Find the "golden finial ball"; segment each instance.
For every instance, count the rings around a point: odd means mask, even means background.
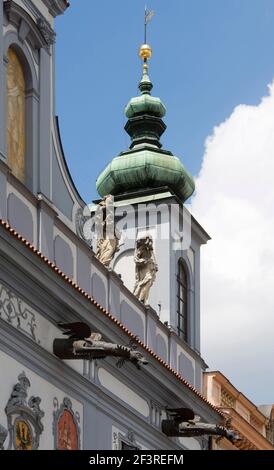
[[[143,60],[148,59],[150,59],[152,55],[152,51],[151,47],[147,44],[143,44],[140,48],[139,51],[139,55]]]

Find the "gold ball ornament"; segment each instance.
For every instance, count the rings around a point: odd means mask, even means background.
[[[139,52],[139,56],[144,60],[150,59],[152,55],[152,51],[151,47],[147,44],[144,44],[140,47]]]

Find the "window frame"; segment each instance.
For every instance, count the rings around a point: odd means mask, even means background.
[[[189,324],[189,285],[188,272],[184,262],[182,259],[179,259],[177,267],[177,312],[177,332],[179,337],[188,343],[189,335],[189,330],[188,332]]]

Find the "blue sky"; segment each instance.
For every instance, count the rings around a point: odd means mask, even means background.
[[[168,127],[162,140],[165,148],[172,150],[193,174],[197,175],[201,166],[205,140],[215,126],[226,119],[238,103],[257,104],[274,76],[274,1],[268,0],[150,0],[148,6],[157,13],[149,25],[149,40],[154,52],[150,67],[150,76],[154,84],[153,94],[161,97],[167,108],[166,123]],[[137,0],[102,0],[98,2],[87,0],[71,0],[71,6],[65,14],[56,21],[57,38],[56,51],[56,113],[59,117],[65,155],[73,178],[82,197],[88,203],[97,196],[95,185],[96,177],[108,162],[121,151],[127,148],[129,140],[123,128],[125,123],[124,108],[130,98],[136,95],[141,72],[141,66],[137,53],[139,45],[143,42],[143,20],[144,2]]]

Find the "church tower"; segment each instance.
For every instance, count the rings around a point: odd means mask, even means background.
[[[195,362],[200,361],[200,247],[209,240],[209,236],[189,212],[184,204],[188,200],[195,190],[194,180],[178,158],[171,151],[163,149],[160,139],[166,128],[163,119],[167,111],[161,99],[151,95],[153,86],[148,74],[148,62],[153,52],[148,44],[142,44],[139,54],[143,62],[143,73],[139,85],[140,95],[131,99],[124,110],[128,120],[124,128],[131,138],[130,148],[112,160],[97,178],[97,190],[101,197],[112,194],[115,198],[117,226],[125,235],[120,250],[116,256],[113,265],[114,270],[118,273],[129,290],[133,291],[135,280],[134,264],[136,241],[147,234],[152,237],[158,270],[151,288],[148,303],[158,316],[161,322],[169,326],[171,332],[181,338],[189,355],[183,359],[184,373],[190,381],[199,387],[201,367],[195,367]]]

